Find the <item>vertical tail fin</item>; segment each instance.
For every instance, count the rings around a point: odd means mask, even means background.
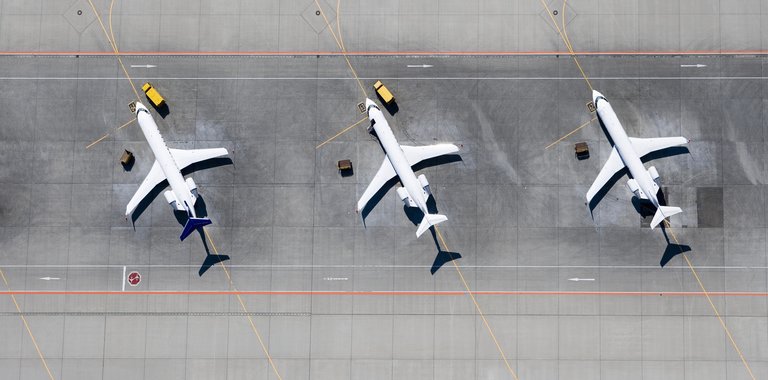
[[[447,220],[446,216],[438,214],[426,214],[422,220],[416,232],[417,238],[421,236],[425,232],[432,226],[438,224]]]
[[[187,237],[193,232],[199,228],[208,225],[212,223],[209,218],[198,218],[190,217],[187,221],[180,236],[180,240],[183,241]]]
[[[682,213],[682,209],[678,207],[663,206],[659,206],[656,212],[650,225],[653,230],[658,224],[659,224],[666,218],[677,214]]]

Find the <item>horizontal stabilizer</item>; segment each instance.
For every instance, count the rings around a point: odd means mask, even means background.
[[[426,214],[422,220],[416,232],[417,238],[419,237],[431,227],[447,220],[446,216],[439,214]]]
[[[183,241],[187,237],[193,232],[199,228],[208,225],[212,223],[209,218],[198,218],[190,217],[187,221],[180,236],[180,240]]]
[[[678,207],[664,206],[660,206],[657,210],[650,225],[652,229],[658,225],[666,218],[677,214],[682,213],[682,209]]]

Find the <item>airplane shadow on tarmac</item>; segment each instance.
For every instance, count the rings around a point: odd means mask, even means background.
[[[666,224],[662,223],[660,227],[667,243],[666,247],[659,264],[663,268],[671,259],[680,254],[687,252],[692,251],[691,247],[687,245],[675,243],[671,242],[668,236]]]
[[[375,207],[395,184],[399,182],[399,178],[396,176],[385,183],[360,212],[363,225],[365,225],[365,219]],[[438,253],[431,268],[431,273],[434,275],[439,268],[446,263],[461,257],[460,253],[444,251],[440,245],[433,227],[429,228],[438,251]],[[449,154],[425,160],[413,166],[412,168],[414,172],[430,167],[461,161],[463,160],[459,154]],[[403,206],[405,214],[414,225],[418,226],[424,216],[420,209]],[[427,208],[430,213],[438,213],[434,196],[433,194],[427,201]]]
[[[198,228],[197,231],[200,236],[204,248],[206,252],[206,257],[198,272],[200,277],[215,264],[231,259],[228,255],[224,255],[215,253],[212,254],[208,246],[208,241],[202,228]],[[197,216],[202,218],[208,216],[206,203],[202,195],[198,195],[198,198],[194,206],[195,212]],[[174,215],[178,223],[183,227],[186,223],[188,219],[188,216],[185,211],[174,210]]]
[[[667,244],[659,264],[663,268],[671,259],[680,254],[692,250],[690,246],[671,242],[668,235],[667,230],[666,223],[661,223],[659,226],[661,229]],[[635,209],[641,217],[645,218],[654,215],[656,210],[650,201],[632,197],[631,202]],[[665,206],[667,205],[665,196],[661,188],[657,194],[660,205]]]
[[[662,268],[673,258],[682,253],[692,251],[691,247],[687,245],[671,242],[667,233],[666,226],[663,222],[660,226],[665,239],[667,243],[659,264]],[[621,178],[625,175],[629,176],[628,170],[625,167],[614,175],[598,193],[593,198],[587,206],[592,217],[594,209],[617,182]],[[640,158],[643,163],[661,158],[670,157],[685,154],[691,154],[687,146],[676,146],[653,152]],[[640,216],[644,218],[649,216],[653,216],[656,210],[654,206],[646,200],[639,199],[633,196],[631,200],[633,206]],[[666,197],[663,192],[659,189],[658,197],[660,205],[667,205]],[[606,136],[610,136],[606,132],[604,126],[601,121],[600,125]],[[609,137],[609,143],[613,144]]]
[[[445,264],[462,257],[460,253],[445,251],[441,246],[434,228],[434,225],[429,229],[437,250],[437,254],[430,270],[431,274],[433,275]],[[424,216],[423,212],[417,208],[403,206],[403,210],[410,221],[416,226],[418,226]],[[430,196],[427,202],[427,208],[430,213],[435,214],[439,213],[434,196]]]
[[[692,250],[690,246],[671,242],[667,232],[666,222],[659,225],[667,244],[659,264],[662,268],[673,258],[681,253],[688,252]],[[632,197],[632,203],[635,209],[641,217],[646,218],[655,214],[655,207],[648,201]],[[665,196],[662,190],[660,189],[657,195],[661,206],[666,206],[667,204]]]

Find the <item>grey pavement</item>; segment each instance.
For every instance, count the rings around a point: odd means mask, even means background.
[[[570,0],[563,9],[564,0],[409,1],[397,0],[383,2],[351,0],[340,1],[324,0],[318,3],[336,32],[338,19],[344,46],[351,52],[518,52],[565,51],[544,3],[560,27],[563,23],[575,50],[588,52],[683,51],[759,51],[768,48],[768,2],[762,0]],[[338,47],[314,0],[206,0],[124,1],[94,0],[94,4],[106,29],[111,29],[119,48],[126,52],[280,52],[339,52]],[[87,0],[4,0],[0,5],[0,52],[112,52],[100,24]]]
[[[11,289],[22,291],[113,291],[121,294],[20,295],[16,297],[56,379],[207,379],[276,378],[247,318],[251,317],[283,379],[512,379],[482,320],[450,262],[431,274],[439,250],[430,234],[420,237],[391,188],[362,223],[353,207],[385,156],[363,124],[318,149],[314,147],[362,117],[356,107],[362,96],[342,57],[123,57],[137,86],[149,79],[168,100],[170,115],[154,117],[169,146],[181,148],[228,147],[234,164],[192,172],[213,223],[208,230],[219,252],[232,256],[226,264],[236,289],[253,292],[242,296],[246,311],[235,296],[188,293],[231,289],[225,273],[218,265],[199,278],[197,274],[207,250],[198,234],[178,243],[179,225],[161,195],[132,224],[123,219],[124,206],[152,165],[153,157],[136,124],[114,131],[132,118],[126,104],[135,98],[113,57],[45,57],[9,56],[0,58],[0,101],[4,114],[0,130],[0,193],[0,262]],[[590,216],[583,197],[611,149],[595,122],[547,151],[545,146],[592,118],[585,105],[591,94],[569,57],[371,57],[351,57],[369,97],[375,80],[382,79],[398,98],[399,111],[387,117],[402,144],[461,143],[461,161],[419,169],[430,181],[438,209],[450,219],[439,227],[473,291],[498,341],[519,379],[740,379],[749,377],[680,254],[660,268],[667,243],[662,232],[645,227],[621,178]],[[671,221],[677,240],[691,247],[689,256],[708,291],[750,294],[711,297],[758,379],[768,377],[768,257],[766,249],[766,62],[751,56],[671,57],[586,57],[581,60],[595,88],[606,94],[631,137],[687,136],[690,153],[655,160],[669,203],[685,210]],[[47,379],[11,298],[0,294],[0,373],[4,379]],[[121,293],[123,267],[142,273],[142,283]],[[334,166],[339,159],[352,159],[355,175],[342,178]],[[587,141],[592,157],[579,162],[573,154],[574,142]],[[124,149],[133,150],[138,160],[129,172],[117,162]],[[24,7],[5,0],[0,18]],[[433,12],[399,5],[403,13]],[[179,294],[129,294],[138,291],[183,292]],[[86,146],[108,132],[111,136],[86,150]],[[681,68],[680,63],[707,64],[701,68]],[[407,68],[408,64],[431,64],[431,68]],[[616,12],[644,13],[637,7]],[[348,11],[364,12],[361,3]]]

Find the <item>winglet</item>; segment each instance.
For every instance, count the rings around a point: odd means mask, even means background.
[[[425,232],[432,226],[438,224],[447,220],[446,216],[438,214],[426,214],[422,220],[416,232],[417,238],[421,236]]]
[[[193,232],[199,228],[208,225],[212,223],[210,219],[206,218],[198,218],[190,217],[187,221],[180,236],[180,240],[183,241],[187,237]]]

